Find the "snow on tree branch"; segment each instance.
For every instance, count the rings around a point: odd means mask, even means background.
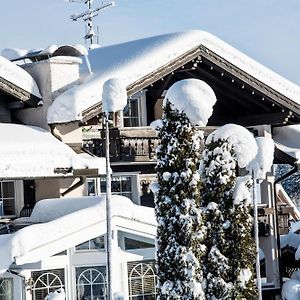
[[[213,90],[210,86],[203,81],[196,79],[186,79],[177,82],[170,87],[165,97],[163,105],[166,106],[167,101],[170,101],[179,112],[184,112],[187,116],[191,123],[195,125],[206,126],[208,120],[212,114],[213,110],[213,107],[217,100]]]

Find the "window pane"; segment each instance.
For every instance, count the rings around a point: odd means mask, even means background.
[[[0,299],[3,300],[13,300],[13,279],[11,278],[0,278]]]
[[[111,187],[111,191],[115,193],[120,193],[121,191],[120,179],[118,177],[116,178],[112,178]]]
[[[101,236],[85,242],[76,246],[75,248],[77,251],[84,250],[104,250],[105,248],[104,240],[104,236]]]
[[[14,188],[14,181],[3,181],[1,182],[0,183],[1,190],[0,193],[0,214],[1,216],[10,215],[15,215],[15,207]]]
[[[129,177],[122,177],[122,192],[131,192],[131,178]]]
[[[77,295],[77,299],[80,300],[84,299],[88,300],[105,299],[106,290],[105,271],[105,267],[95,266],[88,267],[80,267],[76,268],[76,277]]]
[[[4,199],[3,202],[3,207],[4,215],[14,215],[15,210],[14,203],[15,205],[14,200],[15,199]]]
[[[2,194],[3,198],[10,198],[14,197],[14,182],[3,182],[2,185],[3,191],[2,189]]]
[[[92,196],[96,195],[96,193],[95,180],[90,180],[87,182],[88,186],[88,196]]]

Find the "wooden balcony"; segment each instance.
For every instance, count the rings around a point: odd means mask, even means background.
[[[159,140],[156,131],[149,127],[129,127],[125,128],[114,128],[110,130],[110,157],[112,162],[147,162],[156,160],[156,149],[159,144]],[[101,130],[96,134],[89,134],[91,133],[84,134],[84,147],[92,153],[99,157],[105,157],[105,132]]]

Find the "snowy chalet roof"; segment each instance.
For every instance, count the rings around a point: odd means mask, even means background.
[[[105,196],[47,199],[38,202],[34,208],[31,217],[16,220],[16,223],[22,223],[26,222],[31,225],[27,226],[12,234],[0,235],[0,274],[6,271],[13,262],[19,265],[37,262],[69,248],[106,233],[106,221]],[[130,199],[122,196],[113,195],[111,200],[112,226],[122,226],[122,230],[135,230],[139,228],[139,234],[145,234],[154,238],[156,234],[156,225],[154,209],[133,204]],[[144,226],[140,226],[142,222]]]
[[[61,176],[63,175],[55,172],[56,169],[67,170],[65,176],[71,175],[75,169],[96,169],[103,174],[105,173],[105,158],[90,158],[77,154],[68,146],[54,137],[51,133],[41,128],[15,124],[0,124],[0,178],[15,178],[46,177]]]
[[[0,56],[0,90],[9,95],[22,101],[26,101],[28,103],[32,104],[36,103],[41,100],[41,96],[38,87],[35,81],[31,75],[20,67],[13,63],[8,60],[2,56]]]
[[[89,76],[79,85],[58,96],[48,111],[48,123],[63,123],[77,120],[82,121],[85,115],[96,109],[97,104],[101,103],[102,87],[105,81],[111,78],[121,78],[125,80],[129,96],[149,85],[160,78],[170,73],[183,64],[199,56],[203,57],[212,56],[222,64],[227,65],[236,73],[244,72],[246,78],[252,81],[253,77],[266,87],[268,93],[278,93],[281,103],[291,109],[295,106],[300,110],[300,87],[268,69],[211,34],[201,31],[187,31],[187,32],[168,34],[95,49],[89,51],[89,58],[93,74]]]

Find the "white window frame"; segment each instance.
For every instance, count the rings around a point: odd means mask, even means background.
[[[131,177],[131,187],[132,201],[137,204],[140,205],[140,197],[139,188],[140,184],[139,177],[139,172],[132,172],[128,173],[122,172],[117,172],[112,174],[113,177]],[[95,185],[95,194],[97,195],[101,195],[100,180],[100,178],[98,177],[96,178],[91,178],[87,179],[86,188],[88,194],[88,182],[94,181]]]
[[[3,190],[2,185],[9,182],[12,182],[14,186],[13,189],[14,189],[14,193],[13,197],[3,197],[3,192],[1,192],[0,197],[0,219],[3,218],[8,218],[15,217],[17,214],[17,206],[16,195],[17,197],[16,188],[16,181],[12,180],[2,180],[1,182],[0,180],[1,190]],[[10,201],[11,199],[14,209],[14,213],[10,215],[4,214],[4,209],[3,200],[6,201],[4,200]]]
[[[137,127],[147,126],[147,119],[146,100],[146,91],[148,90],[143,90],[141,91],[136,93],[130,97],[128,98],[131,99],[137,99],[138,101],[138,109],[139,123]],[[123,111],[121,111],[120,115],[121,123],[121,127],[125,127],[124,124],[124,120]]]
[[[90,244],[93,239],[90,239],[84,242],[79,244],[74,247],[74,252],[77,253],[94,252],[96,252],[105,251],[106,247],[106,235],[98,237],[104,239],[104,247],[102,248],[96,249],[92,249],[90,248]],[[76,249],[76,247],[84,243],[88,243],[87,242],[89,243],[89,248],[87,249]]]
[[[104,268],[105,270],[106,266],[104,265],[76,265],[75,267],[74,265],[74,270],[75,282],[74,280],[75,286],[75,292],[76,298],[74,299],[77,299],[78,293],[78,285],[77,273],[77,269],[81,268],[85,268],[86,270],[80,273],[79,278],[83,272],[85,272],[89,270],[93,270],[95,269],[101,274],[103,279],[104,279],[104,283],[106,292],[107,295],[107,280],[106,276],[108,275],[102,273],[102,272],[98,270],[96,269],[98,268]]]

